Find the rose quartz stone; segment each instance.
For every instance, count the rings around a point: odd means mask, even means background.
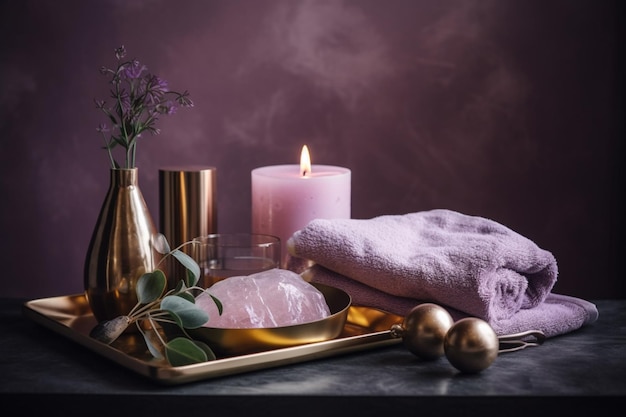
[[[285,269],[273,269],[250,275],[230,277],[212,285],[207,291],[220,300],[223,305],[223,312],[220,316],[214,303],[207,294],[203,293],[196,298],[196,305],[205,310],[209,315],[209,319],[205,326],[215,328],[266,328],[286,326],[307,323],[325,318],[330,315],[330,310],[322,293],[296,273]]]

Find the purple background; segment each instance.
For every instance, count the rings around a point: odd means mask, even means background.
[[[0,40],[2,47],[0,106],[2,234],[0,296],[42,297],[81,292],[84,254],[110,179],[108,161],[95,128],[104,121],[92,101],[108,94],[107,80],[98,73],[102,65],[114,65],[114,49],[121,44],[153,72],[167,80],[173,90],[189,90],[196,106],[160,120],[161,135],[142,137],[138,151],[141,189],[158,223],[158,168],[167,165],[203,164],[218,167],[219,232],[250,230],[250,170],[260,166],[298,162],[301,145],[308,144],[314,163],[345,166],[352,169],[352,216],[362,218],[441,208],[487,217],[509,226],[556,255],[560,273],[555,292],[586,298],[621,298],[625,296],[622,259],[624,255],[620,168],[623,151],[618,50],[617,7],[613,1],[526,0],[192,1],[139,0],[83,1],[5,1],[0,2]]]

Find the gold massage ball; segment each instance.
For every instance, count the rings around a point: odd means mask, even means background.
[[[456,322],[448,331],[444,340],[444,351],[447,358],[452,365],[463,373],[477,373],[489,367],[494,361],[498,355],[499,349],[499,339],[492,327],[486,322],[480,319],[473,317],[467,317]]]
[[[447,333],[453,324],[453,319],[446,309],[436,304],[430,303],[424,303],[413,308],[405,317],[403,323],[403,332],[402,336],[405,347],[413,354],[423,359],[432,360],[444,355],[444,340]]]

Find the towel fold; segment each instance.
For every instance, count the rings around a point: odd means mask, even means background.
[[[529,309],[522,309],[507,319],[500,320],[492,319],[487,321],[498,335],[508,335],[533,330],[541,330],[547,338],[571,332],[585,325],[595,322],[599,315],[596,307],[593,303],[577,298],[558,294],[550,293],[541,304]],[[302,276],[309,282],[325,284],[338,288],[350,294],[354,305],[358,305],[372,307],[405,317],[412,308],[426,301],[405,297],[397,296],[372,288],[353,279],[349,278],[318,265],[314,265],[302,271]],[[449,312],[455,321],[471,315],[444,304],[438,303]]]
[[[564,333],[596,320],[597,312],[594,305],[586,301],[550,293],[557,280],[558,270],[556,260],[550,252],[542,249],[529,239],[494,221],[449,210],[439,209],[402,215],[390,215],[367,219],[316,219],[294,234],[287,242],[290,259],[287,267],[298,272],[303,259],[316,264],[308,273],[310,280],[330,284],[346,290],[357,304],[367,305],[403,315],[419,302],[436,302],[449,309],[453,317],[472,316],[484,319],[500,334],[508,334],[528,330],[542,330],[548,336]]]

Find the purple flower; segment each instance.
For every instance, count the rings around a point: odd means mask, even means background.
[[[179,95],[176,99],[177,103],[184,107],[192,107],[194,106],[193,102],[189,97],[189,93],[186,91]]]
[[[145,78],[145,84],[146,104],[158,104],[164,96],[167,91],[168,93],[168,86],[167,82],[154,75],[150,75]]]
[[[169,90],[168,83],[159,77],[147,72],[147,67],[135,59],[129,60],[123,60],[126,55],[126,49],[122,46],[115,50],[115,56],[119,62],[115,70],[105,67],[100,68],[100,72],[105,75],[110,76],[112,105],[107,107],[105,100],[94,100],[96,107],[106,115],[111,125],[110,130],[105,124],[101,124],[96,130],[103,135],[105,142],[105,148],[108,152],[110,161],[113,168],[122,166],[132,169],[135,165],[136,143],[144,131],[148,131],[154,135],[158,135],[161,131],[155,125],[161,115],[170,115],[176,113],[178,106],[187,107],[193,107],[193,103],[190,98],[188,92],[180,93]],[[113,151],[122,148],[126,164],[120,164],[113,158]]]
[[[151,125],[145,129],[148,130],[154,135],[156,135],[160,134],[160,129],[157,128],[152,125]]]
[[[168,104],[167,113],[165,114],[170,115],[176,114],[177,110],[177,106],[174,103],[174,102],[169,101]]]
[[[131,80],[135,79],[139,79],[144,71],[148,69],[138,61],[133,59],[133,61],[125,65],[122,74],[123,78],[129,79]]]

